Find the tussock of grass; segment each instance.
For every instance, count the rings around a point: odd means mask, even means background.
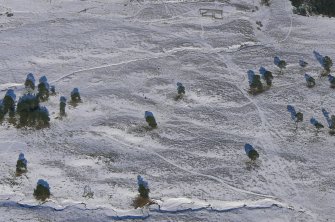
[[[154,200],[153,202],[150,198],[144,198],[139,195],[133,200],[133,201],[132,205],[135,209],[144,207],[145,206],[149,205],[154,204]]]

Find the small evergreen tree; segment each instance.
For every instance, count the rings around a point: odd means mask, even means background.
[[[272,84],[273,77],[272,72],[271,72],[267,70],[263,67],[260,67],[259,71],[262,76],[262,77],[266,82],[266,84],[270,87]]]
[[[185,94],[185,88],[182,83],[178,82],[177,84],[177,88],[178,94],[179,95]]]
[[[299,112],[297,112],[296,115],[296,120],[297,124],[298,122],[302,122],[303,120],[303,113]]]
[[[324,69],[329,73],[331,68],[333,65],[333,63],[330,57],[326,56],[324,58],[323,56],[322,64]]]
[[[17,112],[19,116],[19,122],[21,126],[31,126],[35,124],[35,116],[32,114],[38,109],[39,105],[39,102],[38,97],[32,94],[26,94],[21,97],[20,98],[17,105]]]
[[[291,119],[296,123],[296,127],[295,129],[296,131],[298,127],[298,123],[303,121],[303,113],[299,112],[296,112],[295,108],[293,106],[289,105],[287,106],[287,110],[291,115]]]
[[[248,157],[253,161],[255,161],[258,157],[259,159],[259,155],[258,152],[251,146],[253,145],[247,144],[245,144],[245,151]]]
[[[40,128],[49,126],[50,119],[49,114],[49,112],[47,108],[42,106],[38,106],[40,107],[33,113],[35,117],[36,121],[36,126]]]
[[[310,88],[315,86],[315,79],[309,75],[307,74],[305,74],[305,78],[307,83],[307,87],[311,87]]]
[[[263,89],[263,85],[262,83],[259,75],[255,75],[253,80],[250,86],[250,87],[259,90],[257,91],[262,91]]]
[[[329,56],[323,56],[319,53],[315,51],[313,51],[314,54],[317,60],[321,65],[324,69],[324,73],[323,71],[322,75],[328,75],[333,64],[333,63]]]
[[[72,92],[71,93],[71,102],[73,103],[77,103],[81,101],[81,99],[80,95],[79,90],[78,88],[74,88]]]
[[[46,180],[39,179],[37,183],[37,186],[35,190],[34,188],[34,197],[38,200],[44,201],[48,198],[50,197],[50,189],[49,185]]]
[[[24,94],[19,100],[17,107],[17,112],[19,116],[19,120],[20,126],[28,126],[45,127],[49,125],[50,118],[49,117],[49,113],[47,109],[48,108],[42,107],[39,105],[39,100],[36,95],[30,94]]]
[[[16,168],[16,173],[17,175],[21,175],[21,174],[26,172],[27,170],[27,160],[25,158],[23,153],[21,153],[20,152],[19,157],[17,161]]]
[[[250,92],[253,94],[255,94],[259,93],[263,91],[263,84],[261,82],[260,77],[259,75],[255,75],[255,73],[251,70],[250,70],[247,72],[248,76],[249,84],[250,88]]]
[[[299,65],[304,68],[309,64],[303,60],[299,60]]]
[[[330,87],[333,88],[335,88],[335,77],[331,75],[328,75],[328,79],[330,83]]]
[[[331,115],[330,117],[329,111],[328,113],[323,107],[322,112],[328,124],[329,129],[330,129],[329,133],[333,135],[334,133],[335,135],[335,115]]]
[[[3,110],[5,114],[9,112],[10,116],[12,114],[14,114],[15,110],[15,104],[16,96],[14,92],[14,90],[11,89],[7,90],[7,91],[3,100],[3,109],[5,110]]]
[[[285,60],[281,60],[278,56],[275,56],[274,59],[274,64],[278,67],[280,68],[282,74],[282,70],[286,68],[286,64],[287,65]]]
[[[150,192],[148,184],[139,174],[137,177],[138,189],[139,195],[133,200],[133,204],[132,204],[135,208],[136,209],[140,207],[143,207],[149,204],[150,204],[154,203],[149,199],[149,192]]]
[[[328,132],[332,135],[334,135],[335,133],[335,115],[331,115],[331,122],[332,124],[328,127],[330,128],[330,132]]]
[[[29,73],[26,78],[25,83],[25,88],[28,90],[35,90],[35,79],[33,74],[31,73]]]
[[[311,124],[314,125],[317,130],[319,130],[325,127],[314,118],[311,118],[310,121]]]
[[[60,99],[60,115],[62,116],[66,115],[65,109],[66,105],[66,103],[67,99],[63,96],[61,96]]]
[[[182,98],[185,93],[185,87],[181,84],[183,83],[178,82],[177,85],[177,91],[178,93],[176,97],[175,96],[175,100],[178,100]]]
[[[157,124],[155,119],[153,113],[149,111],[145,111],[145,117],[146,121],[150,127],[155,128],[157,127]]]
[[[149,194],[150,190],[148,184],[148,182],[143,179],[140,175],[137,176],[138,190],[140,197],[147,199],[149,198]]]
[[[296,122],[302,122],[303,120],[303,114],[300,112],[297,113],[294,107],[290,105],[287,106],[287,110],[291,115],[291,119]]]
[[[49,91],[50,89],[46,76],[42,76],[39,80],[38,88],[38,92],[37,96],[39,100],[43,102],[44,101],[48,100],[49,96]]]

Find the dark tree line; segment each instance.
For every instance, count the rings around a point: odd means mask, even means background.
[[[331,17],[335,17],[335,1],[333,0],[289,0],[293,3],[292,4],[296,9],[296,13],[299,14],[303,15],[312,14],[318,14],[327,16]]]

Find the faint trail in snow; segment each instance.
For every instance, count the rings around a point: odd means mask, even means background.
[[[171,165],[183,171],[187,172],[191,174],[208,178],[216,181],[220,183],[226,187],[235,191],[238,192],[242,193],[270,199],[273,200],[278,200],[279,198],[274,196],[266,195],[253,192],[234,187],[234,186],[230,185],[220,178],[206,174],[204,174],[192,171],[178,165],[152,150],[153,149],[149,150],[142,148],[138,147],[129,145],[129,144],[116,138],[112,135],[108,134],[108,132],[106,131],[101,131],[104,132],[107,137],[114,141],[127,147],[131,149],[136,149],[141,151],[144,152],[150,153],[158,157],[162,160]],[[297,209],[296,208],[296,207],[284,204],[288,206],[287,209],[291,209],[295,211],[305,213],[309,215],[315,219],[315,215],[308,210],[302,209],[303,208]]]
[[[278,43],[281,43],[287,40],[291,33],[293,24],[293,12],[294,11],[290,10],[291,11],[290,18],[290,27],[288,32],[286,36],[283,40],[278,41]],[[285,5],[285,9],[287,12],[287,3],[288,2],[285,2],[289,0],[283,0]]]
[[[202,18],[200,18],[200,23],[202,31],[201,32],[200,36],[203,41],[204,39],[204,35],[205,31],[204,30]]]
[[[48,83],[55,83],[60,81],[63,79],[81,72],[97,70],[98,69],[104,69],[110,67],[127,64],[129,63],[141,61],[147,61],[145,60],[164,58],[169,56],[173,56],[173,54],[179,52],[187,50],[202,51],[208,53],[214,53],[225,52],[229,53],[234,52],[241,50],[242,47],[254,46],[258,45],[251,42],[245,42],[247,43],[243,43],[243,45],[235,45],[225,48],[218,48],[210,50],[206,50],[206,48],[200,47],[201,48],[189,47],[181,47],[173,49],[166,51],[163,53],[157,53],[160,55],[156,56],[143,58],[134,59],[132,60],[122,61],[118,63],[110,64],[83,69],[77,70],[63,76],[57,79],[51,81]]]
[[[131,17],[134,18],[134,22],[138,20],[137,17],[142,11],[146,5],[150,4],[148,3],[144,3],[146,4],[143,4],[142,8],[141,6],[140,8],[136,13],[136,14]],[[138,0],[137,2],[139,5],[142,5]],[[129,4],[130,4],[134,1],[130,1]]]
[[[163,58],[170,55],[159,55],[161,56],[154,57],[142,58],[130,60],[124,61],[118,63],[110,64],[99,66],[83,69],[75,71],[74,71],[59,78],[55,80],[49,82],[51,83],[55,83],[63,79],[81,72],[97,70],[98,69],[102,69],[110,67],[115,66],[121,65],[134,62],[150,60],[150,59],[154,59]]]
[[[262,194],[234,187],[235,186],[230,185],[224,181],[220,178],[213,176],[192,171],[182,167],[167,159],[163,156],[152,150],[153,149],[149,150],[134,146],[129,145],[129,144],[118,139],[117,139],[111,135],[107,134],[109,133],[105,131],[103,131],[108,137],[116,142],[121,144],[131,149],[137,149],[144,152],[148,152],[153,154],[155,155],[164,161],[177,168],[188,173],[200,176],[206,177],[210,179],[214,180],[222,184],[226,187],[238,192],[251,195],[268,198],[274,199],[278,199],[277,197],[269,195]]]
[[[292,31],[293,25],[293,17],[294,15],[292,10],[291,9],[290,18],[290,27],[288,32],[285,37],[281,40],[270,40],[270,42],[263,44],[262,45],[262,46],[267,47],[274,47],[275,42],[276,43],[279,44],[277,43],[282,43],[286,41],[289,37]],[[284,1],[284,6],[286,13],[287,11],[287,5],[286,1],[289,1],[287,0],[279,0],[276,2],[280,2]],[[263,33],[267,34],[266,31]],[[274,10],[278,10],[276,9],[274,8]],[[265,36],[269,37],[268,35]],[[270,6],[271,8],[271,5]]]
[[[164,1],[165,0],[161,0],[161,1],[164,6],[166,14],[170,16],[170,17],[174,17],[173,16],[170,10]]]
[[[258,136],[257,140],[261,143],[263,147],[275,147],[271,150],[275,153],[274,159],[279,162],[276,165],[277,169],[283,168],[279,171],[283,177],[285,174],[285,179],[289,184],[294,185],[294,183],[291,178],[283,167],[280,160],[278,158],[278,152],[280,149],[272,139],[271,133],[267,125],[270,125],[267,120],[263,111],[254,99],[247,93],[241,88],[239,84],[236,84],[236,86],[247,99],[254,104],[258,112],[259,117],[261,121],[262,128],[263,134],[266,133],[260,137]],[[234,64],[234,69],[239,71],[240,69],[239,73],[243,73],[243,69],[242,71],[236,64],[232,62],[229,64]],[[315,214],[309,211],[307,212],[308,211],[304,212],[311,216],[315,219]],[[228,65],[229,70],[231,75],[233,75],[232,68]],[[296,191],[294,192],[298,194],[296,186],[291,187]],[[279,136],[281,134],[277,132],[276,132]],[[264,141],[263,142],[259,140],[261,139],[260,138]],[[244,81],[248,81],[245,78]]]
[[[238,192],[252,195],[269,198],[274,199],[279,199],[273,196],[267,195],[266,195],[249,191],[234,187],[235,186],[230,185],[221,179],[217,177],[206,174],[204,174],[192,171],[179,166],[171,161],[167,159],[161,155],[153,151],[149,151],[152,153],[157,156],[161,159],[170,164],[184,171],[192,174],[209,178],[214,180],[222,184],[226,187],[233,190]],[[141,150],[144,151],[144,149]]]
[[[23,147],[27,146],[27,144],[23,142],[12,140],[14,141],[10,140],[1,140],[0,138],[1,143],[0,141],[0,144],[7,143],[11,143],[9,144],[11,145],[6,148],[2,150],[1,149],[0,156],[10,153],[9,152],[13,153],[14,152],[12,148],[15,144],[19,144],[23,145]],[[22,148],[18,150],[23,150]],[[19,154],[18,152],[17,155]],[[16,150],[15,151],[16,153]]]

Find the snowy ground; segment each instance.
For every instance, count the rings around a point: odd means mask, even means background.
[[[335,114],[334,93],[326,78],[317,77],[322,70],[311,52],[316,50],[335,59],[334,19],[318,17],[300,17],[292,14],[289,0],[273,0],[270,8],[260,6],[257,0],[203,1],[156,1],[142,0],[138,1],[44,0],[0,0],[0,88],[2,98],[7,88],[14,88],[18,97],[25,93],[22,84],[28,72],[33,72],[37,78],[46,74],[50,83],[55,85],[58,95],[45,103],[51,114],[51,127],[43,130],[17,129],[7,124],[1,124],[0,145],[0,221],[107,221],[119,219],[129,219],[153,221],[334,221],[335,187],[334,138],[328,135],[326,128],[317,134],[308,121],[313,116],[325,123],[321,111],[321,106]],[[274,72],[275,77],[272,89],[258,96],[248,95],[247,69],[258,70],[261,65]],[[149,208],[133,210],[131,204],[137,193],[136,177],[140,173],[149,183],[152,197],[157,203]],[[76,107],[67,106],[67,118],[58,119],[59,96],[68,95],[74,87],[80,88],[83,103]],[[52,199],[41,205],[33,199],[33,191],[39,178],[46,179],[51,187]],[[305,120],[296,132],[286,107],[289,103],[305,114]],[[15,178],[15,165],[19,152],[24,152],[28,162],[28,174]],[[252,143],[261,154],[256,166],[250,164],[243,150],[244,143]],[[213,19],[199,16],[200,8],[223,9],[223,19]],[[151,131],[147,131],[143,112],[147,110],[154,112],[159,128]],[[275,54],[290,63],[282,76],[273,64]],[[182,100],[174,101],[178,80],[186,86],[186,95]],[[306,71],[317,79],[315,88],[307,89],[303,75]],[[90,186],[94,194],[93,200],[82,197],[85,185]],[[303,71],[296,62],[303,57],[310,65]],[[262,21],[263,27],[258,31],[256,21]],[[13,17],[6,17],[5,12],[15,13]]]

